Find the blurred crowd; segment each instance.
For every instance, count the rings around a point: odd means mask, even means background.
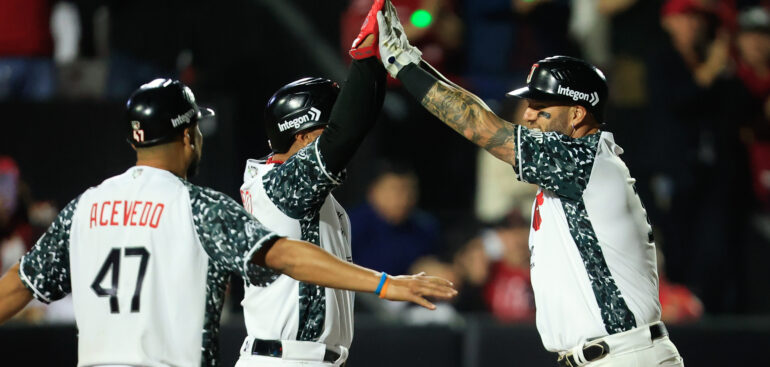
[[[0,272],[4,274],[9,269],[31,248],[57,216],[58,210],[51,201],[36,200],[23,180],[21,171],[14,159],[8,156],[0,155]],[[32,323],[47,321],[51,322],[60,321],[74,321],[74,314],[69,310],[71,303],[69,298],[58,305],[50,308],[39,302],[35,301],[23,312],[18,315],[18,319]]]
[[[750,273],[743,264],[754,244],[767,245],[770,219],[770,0],[393,0],[411,41],[423,51],[423,57],[443,73],[483,98],[497,113],[514,122],[520,118],[523,107],[503,94],[523,83],[533,61],[559,54],[582,57],[604,70],[610,84],[610,103],[606,128],[615,134],[655,230],[664,321],[691,322],[706,314],[763,312],[750,304]],[[405,305],[373,302],[365,294],[358,298],[359,310],[406,322],[461,322],[463,312],[488,313],[505,322],[533,322],[535,306],[529,282],[529,215],[537,188],[516,181],[512,169],[484,152],[465,145],[459,151],[442,135],[427,137],[411,132],[398,133],[403,127],[430,124],[444,130],[405,95],[393,79],[383,117],[384,128],[361,150],[369,168],[365,188],[346,200],[352,222],[354,262],[391,273],[426,272],[452,279],[462,290],[460,298],[429,315]],[[130,92],[146,81],[161,76],[178,78],[205,94],[231,93],[268,72],[262,69],[280,30],[262,28],[257,21],[249,22],[246,8],[259,13],[262,1],[235,1],[219,6],[203,1],[90,1],[7,0],[0,3],[0,102],[82,99],[125,100]],[[0,157],[1,264],[5,270],[32,244],[56,212],[49,202],[33,202],[11,157]],[[325,39],[344,56],[371,0],[338,0],[331,8],[339,18],[334,27],[308,16],[317,28],[338,31]],[[238,14],[227,27],[213,31],[204,26],[208,18]],[[225,49],[215,41],[220,30],[223,37],[243,37],[237,49]],[[308,13],[319,12],[319,6],[299,0],[289,2]],[[271,89],[244,97],[253,106],[255,94],[270,95]],[[450,147],[436,160],[437,146]],[[463,188],[451,188],[451,181],[463,183]]]

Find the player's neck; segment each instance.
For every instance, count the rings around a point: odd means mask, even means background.
[[[187,166],[182,158],[180,154],[174,154],[175,152],[164,149],[151,149],[155,147],[151,147],[150,149],[137,149],[137,166],[147,166],[168,171],[181,178],[186,179],[187,173]]]
[[[299,140],[295,140],[294,144],[290,147],[288,151],[284,153],[276,153],[273,155],[273,159],[278,161],[285,162],[295,154],[301,149],[310,143],[304,143]]]
[[[577,129],[574,132],[572,136],[574,138],[580,138],[599,132],[599,128],[595,126],[582,126]]]
[[[177,176],[181,178],[186,179],[186,175],[187,169],[176,165],[172,164],[172,162],[168,162],[160,160],[140,160],[138,159],[136,163],[137,166],[146,166],[164,170],[168,171]]]
[[[286,162],[290,157],[294,155],[294,152],[288,151],[290,152],[282,153],[276,153],[272,156],[272,160],[275,161],[282,162]]]

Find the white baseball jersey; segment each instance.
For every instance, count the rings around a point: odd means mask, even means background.
[[[536,323],[544,345],[548,351],[564,351],[588,339],[618,333],[659,320],[661,311],[659,300],[655,248],[646,212],[634,188],[634,180],[619,155],[623,152],[609,132],[602,132],[575,139],[553,132],[541,132],[520,126],[515,130],[516,160],[514,168],[520,180],[538,185],[540,189],[533,207],[532,228],[530,232],[531,278],[536,304]]]
[[[277,236],[265,229],[235,201],[217,191],[193,185],[167,171],[139,165],[90,189],[68,204],[45,234],[21,261],[20,277],[37,299],[47,303],[72,293],[79,338],[79,366],[112,365],[157,366],[216,366],[219,318],[229,273],[236,273],[256,284],[275,276],[272,271],[252,264],[249,260],[263,242]]]
[[[251,160],[247,162],[241,193],[245,208],[267,227],[283,236],[300,239],[320,245],[326,251],[346,261],[352,261],[350,242],[350,223],[346,212],[330,193],[344,179],[344,172],[335,175],[326,170],[316,139],[285,162],[280,164]],[[246,286],[243,303],[245,322],[249,336],[261,339],[311,341],[324,343],[332,349],[336,346],[350,347],[353,333],[353,292],[322,287],[297,281],[282,274],[265,286]]]

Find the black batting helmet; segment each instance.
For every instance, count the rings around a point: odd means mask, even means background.
[[[207,108],[200,109],[190,88],[177,80],[167,79],[156,79],[143,85],[132,94],[127,103],[127,119],[130,130],[128,134],[128,142],[137,147],[146,147],[164,143],[170,140],[185,128],[194,125],[202,118],[214,115],[214,111]]]
[[[264,117],[265,127],[270,146],[273,152],[280,153],[286,152],[293,144],[295,133],[314,127],[327,125],[329,121],[329,116],[340,90],[337,83],[325,78],[312,78],[308,77],[290,83],[282,87],[270,98],[265,109]]]
[[[604,113],[608,92],[607,82],[604,75],[598,68],[580,59],[566,56],[553,56],[541,60],[534,64],[527,78],[527,86],[509,92],[506,96],[537,100],[560,101],[581,105],[587,109],[595,118],[598,122],[603,123]]]

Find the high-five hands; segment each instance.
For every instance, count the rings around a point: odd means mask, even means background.
[[[379,57],[377,37],[378,33],[377,14],[381,12],[385,0],[375,0],[363,23],[360,31],[358,35],[354,40],[351,46],[349,53],[354,59],[362,59],[374,56]],[[373,43],[369,43],[367,39],[370,36],[374,37]]]
[[[421,60],[421,51],[409,43],[402,25],[398,17],[396,9],[389,0],[375,0],[362,25],[360,32],[353,42],[349,54],[355,59],[362,59],[370,57],[376,57],[380,59],[388,73],[395,78],[399,71],[406,65],[412,63],[418,64]]]
[[[382,10],[377,13],[377,22],[379,30],[379,57],[388,73],[394,78],[403,67],[411,63],[420,64],[422,54],[420,50],[410,44],[407,38],[403,27],[399,20],[396,9],[389,0],[386,0]]]

